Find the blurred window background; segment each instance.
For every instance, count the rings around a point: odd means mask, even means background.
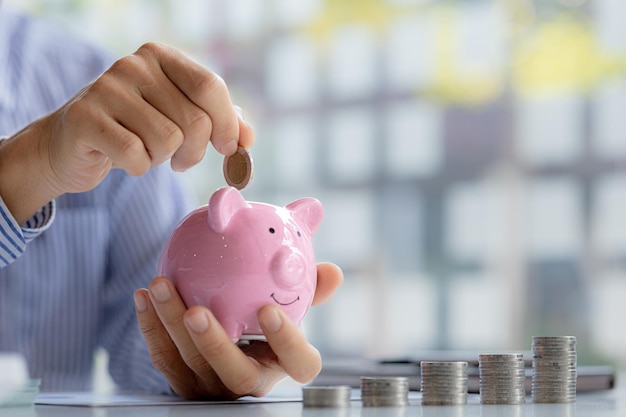
[[[622,324],[626,309],[626,0],[179,0],[4,0],[8,4],[51,17],[120,56],[133,52],[145,41],[158,41],[177,46],[223,77],[258,136],[254,147],[255,179],[243,195],[249,200],[283,204],[304,196],[316,196],[325,205],[326,215],[315,241],[318,260],[339,263],[347,278],[331,303],[313,309],[304,323],[310,339],[326,356],[360,355],[377,356],[405,355],[422,349],[529,349],[532,335],[577,335],[579,364],[626,363],[626,335]],[[202,164],[183,175],[203,203],[224,182],[218,153],[209,152]]]

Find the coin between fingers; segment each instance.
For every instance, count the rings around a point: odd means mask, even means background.
[[[237,152],[224,158],[223,171],[227,184],[241,190],[249,184],[253,176],[253,161],[248,151],[244,148],[240,146],[237,150]]]

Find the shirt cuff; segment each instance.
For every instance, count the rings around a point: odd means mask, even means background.
[[[28,243],[38,236],[50,227],[54,219],[56,211],[56,205],[54,200],[48,203],[41,208],[28,220],[21,227],[17,222],[6,206],[2,198],[0,196],[0,268],[1,268],[11,263],[21,256],[24,252]]]

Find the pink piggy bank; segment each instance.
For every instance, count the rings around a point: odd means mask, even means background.
[[[263,334],[257,318],[258,310],[268,304],[276,304],[299,325],[311,305],[316,288],[317,272],[312,239],[323,217],[323,207],[318,200],[311,198],[300,199],[283,207],[260,203],[245,201],[239,191],[231,186],[216,190],[207,204],[191,212],[172,231],[159,260],[159,274],[167,277],[173,281],[187,307],[202,305],[210,309],[232,340],[260,338]]]

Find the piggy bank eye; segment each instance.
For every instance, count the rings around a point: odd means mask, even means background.
[[[297,236],[300,237],[301,237],[301,232],[299,231],[297,231]]]
[[[275,229],[271,227],[270,226],[269,231],[270,233],[274,234],[275,233]]]

